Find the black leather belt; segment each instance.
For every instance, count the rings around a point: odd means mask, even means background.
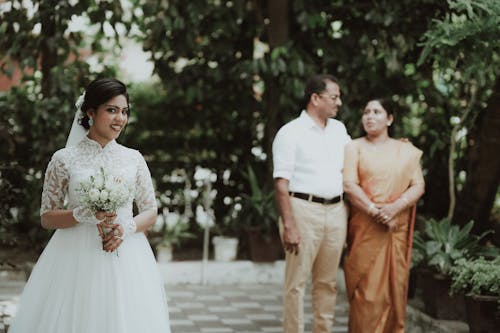
[[[309,194],[297,192],[289,192],[290,196],[298,198],[312,202],[321,203],[326,205],[329,204],[334,204],[339,202],[344,199],[343,198],[343,194],[340,195],[330,199],[323,198],[319,197]]]

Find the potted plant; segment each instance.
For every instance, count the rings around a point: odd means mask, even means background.
[[[465,317],[465,302],[461,295],[449,296],[449,290],[451,283],[451,269],[457,259],[474,257],[484,253],[485,249],[481,246],[480,241],[491,232],[486,232],[479,236],[469,234],[475,222],[471,221],[461,228],[460,226],[451,224],[447,217],[439,221],[432,219],[426,220],[423,233],[416,231],[414,235],[412,262],[418,273],[418,282],[423,292],[422,296],[426,313],[441,319],[459,319]]]
[[[214,259],[217,261],[232,261],[236,259],[238,254],[238,249],[239,241],[238,236],[240,227],[235,222],[235,212],[233,207],[226,216],[222,219],[220,223],[215,223],[214,228],[213,226],[215,236],[212,238],[212,242],[214,249]]]
[[[469,328],[471,333],[490,332],[497,330],[500,325],[500,256],[492,260],[488,260],[483,257],[473,259],[460,259],[456,261],[456,265],[451,269],[451,276],[453,281],[451,287],[452,294],[461,294],[466,296],[466,311]]]
[[[156,245],[156,253],[158,262],[161,263],[167,262],[171,260],[174,247],[179,246],[184,239],[194,238],[194,235],[189,230],[189,220],[186,216],[182,215],[177,212],[169,212],[164,208],[163,213],[159,214],[151,236],[151,242]]]
[[[283,258],[283,250],[277,225],[278,216],[274,201],[274,190],[265,187],[261,187],[251,166],[247,166],[247,171],[244,175],[248,182],[250,189],[250,193],[243,193],[240,198],[236,200],[234,207],[238,212],[236,220],[243,226],[248,238],[249,253],[252,261],[273,261]]]

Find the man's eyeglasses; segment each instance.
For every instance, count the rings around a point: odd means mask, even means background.
[[[325,96],[329,98],[333,101],[335,102],[340,96],[338,95],[321,94],[320,94],[317,95],[321,96]]]

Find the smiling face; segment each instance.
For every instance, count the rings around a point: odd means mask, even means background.
[[[363,112],[362,121],[363,127],[366,133],[371,136],[377,136],[381,134],[387,134],[388,130],[388,125],[392,123],[393,119],[393,116],[388,114],[380,102],[376,100],[373,100],[368,102]]]
[[[87,112],[88,116],[92,119],[93,123],[89,130],[89,137],[95,140],[104,146],[109,142],[117,138],[127,123],[128,119],[129,108],[126,97],[123,95],[119,95],[112,98],[106,102],[98,106],[96,110],[90,110]]]

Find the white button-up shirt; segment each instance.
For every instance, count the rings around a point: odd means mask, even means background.
[[[274,165],[273,178],[283,178],[289,180],[289,191],[306,193],[329,199],[339,195],[343,193],[342,174],[345,144],[351,140],[343,123],[334,119],[328,119],[326,127],[322,129],[305,111],[299,117],[284,125],[278,132],[273,143],[273,161]]]

